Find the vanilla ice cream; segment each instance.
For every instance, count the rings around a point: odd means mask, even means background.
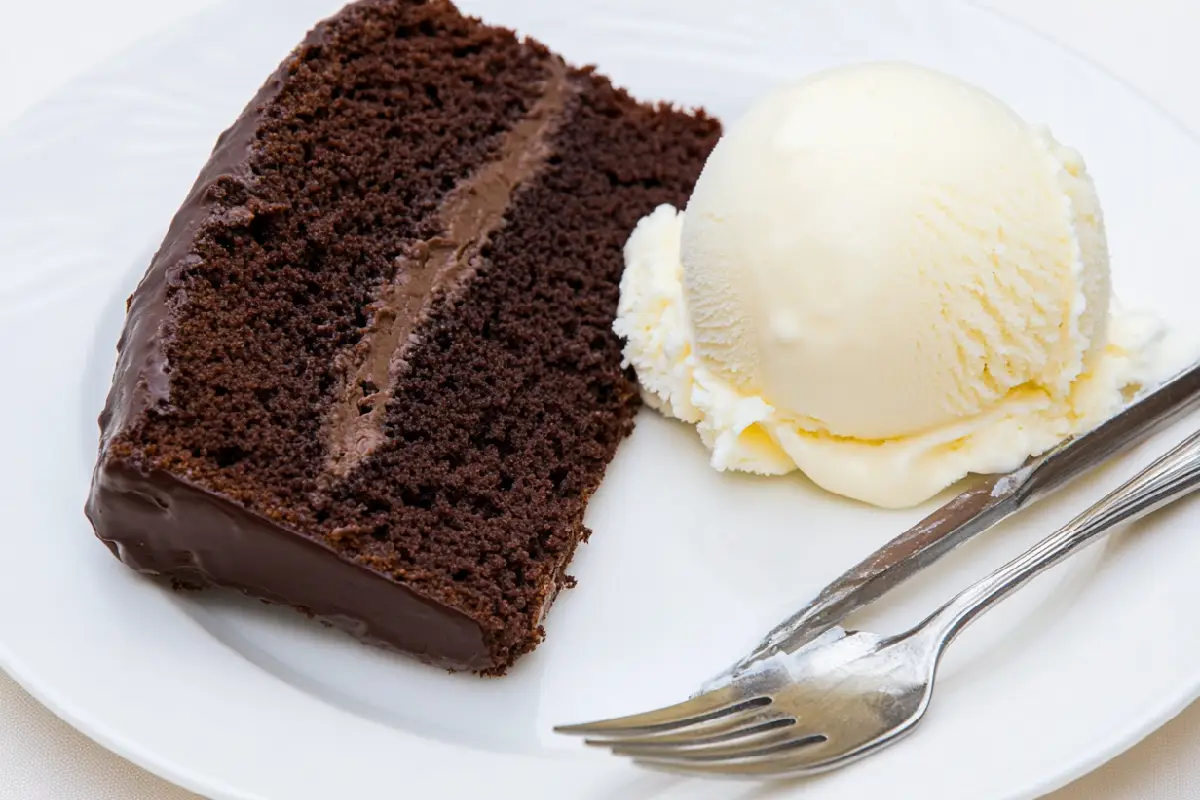
[[[943,74],[899,63],[840,68],[779,89],[755,105],[717,144],[684,213],[665,205],[641,221],[629,239],[616,328],[652,406],[697,426],[715,467],[778,475],[798,468],[828,490],[889,508],[917,504],[971,472],[1002,472],[1116,412],[1133,386],[1148,379],[1143,353],[1157,334],[1154,324],[1110,314],[1109,261],[1100,204],[1081,157],[986,93]]]

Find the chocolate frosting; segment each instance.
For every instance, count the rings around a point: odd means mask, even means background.
[[[98,535],[125,564],[144,573],[169,575],[181,584],[192,586],[222,585],[239,589],[256,598],[294,606],[367,642],[412,654],[425,661],[449,668],[483,670],[492,665],[479,627],[463,614],[423,597],[405,587],[343,559],[315,541],[276,524],[179,477],[158,470],[145,474],[114,458],[98,470],[87,509]]]
[[[479,625],[465,615],[348,560],[310,538],[174,474],[142,468],[111,453],[114,437],[130,428],[147,411],[171,401],[165,342],[170,335],[168,289],[182,270],[198,262],[192,239],[214,211],[209,192],[223,179],[253,186],[249,160],[264,106],[279,96],[295,54],[266,82],[233,126],[220,136],[210,158],[172,222],[163,243],[129,302],[113,384],[100,419],[101,446],[86,510],[97,535],[124,563],[141,572],[166,575],[184,584],[227,586],[269,601],[293,605],[366,641],[387,646],[449,668],[483,670],[493,666]],[[420,265],[400,265],[403,278],[382,290],[365,346],[360,348],[330,428],[330,468],[343,474],[382,439],[382,410],[414,325],[433,294],[464,280],[487,235],[499,226],[515,186],[539,168],[546,156],[545,142],[570,90],[565,67],[558,61],[543,96],[525,119],[510,131],[499,160],[483,168],[451,194],[441,211],[446,235],[414,246],[412,256]],[[365,381],[377,388],[370,413],[358,415]],[[328,22],[314,29],[296,52],[326,40]]]

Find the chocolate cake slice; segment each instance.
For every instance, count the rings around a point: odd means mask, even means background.
[[[632,423],[638,400],[612,329],[625,239],[639,218],[661,203],[684,204],[720,128],[705,115],[638,103],[589,69],[572,68],[540,44],[462,16],[448,1],[371,0],[351,5],[312,32],[221,137],[130,302],[113,385],[102,415],[100,450],[87,511],[97,534],[126,565],[189,586],[220,585],[300,609],[359,636],[449,668],[499,674],[542,639],[541,619],[567,577],[563,571],[582,538],[584,506]]]

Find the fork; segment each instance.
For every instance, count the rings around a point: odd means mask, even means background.
[[[1199,431],[1051,535],[961,593],[909,631],[891,637],[832,629],[798,651],[770,656],[724,685],[673,706],[632,716],[555,728],[560,733],[589,736],[586,743],[606,747],[649,768],[687,775],[771,778],[811,774],[836,768],[880,750],[913,730],[929,706],[938,664],[945,649],[965,627],[1025,583],[1097,539],[1117,525],[1137,519],[1200,488],[1200,435]]]

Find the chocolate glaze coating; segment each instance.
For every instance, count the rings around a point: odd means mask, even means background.
[[[167,575],[192,589],[217,584],[240,589],[255,597],[277,603],[294,605],[363,641],[412,654],[430,663],[454,669],[484,670],[492,664],[478,625],[466,616],[344,559],[315,541],[250,512],[240,506],[163,471],[144,474],[113,461],[98,473],[87,509],[99,536],[116,556],[133,569],[146,573]]]

